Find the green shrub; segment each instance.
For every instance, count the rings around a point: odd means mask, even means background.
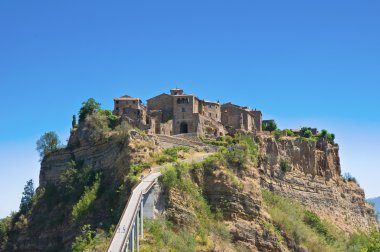
[[[343,178],[344,181],[347,182],[351,182],[358,183],[355,177],[354,177],[349,173],[344,173]]]
[[[262,125],[262,130],[265,131],[269,131],[271,132],[277,129],[277,125],[275,121],[273,120],[271,120],[267,122],[263,122]]]
[[[99,235],[94,231],[92,230],[90,225],[83,225],[81,229],[81,235],[76,236],[74,241],[72,245],[72,251],[75,252],[85,252],[96,251],[95,249],[97,245],[101,243]]]
[[[351,236],[349,242],[347,246],[347,251],[352,252],[360,251],[367,252],[376,252],[380,251],[380,232],[375,230],[368,234],[362,233],[357,233]]]
[[[93,113],[87,116],[84,122],[84,130],[87,134],[89,140],[94,143],[105,140],[110,130],[109,126],[108,125],[108,119],[106,115],[98,112],[93,112]]]
[[[79,123],[84,122],[85,118],[86,120],[87,115],[90,115],[99,110],[101,104],[95,101],[95,99],[91,98],[90,98],[85,102],[83,102],[79,112]]]
[[[159,178],[163,185],[166,187],[170,188],[176,186],[178,183],[178,178],[177,171],[175,167],[171,165],[168,165],[162,172],[162,176]]]
[[[41,159],[47,154],[56,150],[60,147],[61,143],[57,134],[57,133],[56,133],[52,131],[44,133],[41,137],[40,137],[36,143],[37,147],[38,148],[36,148],[39,153]]]
[[[163,153],[157,156],[156,161],[159,164],[168,163],[177,161],[178,157],[178,153],[182,151],[183,152],[189,152],[190,150],[190,148],[189,147],[181,146],[176,146],[166,149],[165,149]]]
[[[212,165],[217,159],[214,157],[206,161],[199,163],[188,164],[178,163],[169,166],[161,172],[163,175],[159,178],[164,187],[179,192],[187,209],[185,211],[169,207],[166,211],[167,220],[161,219],[149,221],[146,222],[146,238],[141,245],[141,251],[208,251],[212,250],[209,244],[219,245],[231,242],[231,236],[225,224],[219,221],[222,217],[220,210],[213,212],[203,196],[202,189],[197,184],[193,182],[193,177],[194,172],[199,172],[204,169],[204,165]],[[177,211],[181,211],[181,223],[184,225],[173,225],[173,215]]]
[[[313,251],[317,252],[324,251],[345,251],[345,247],[347,241],[344,235],[336,228],[324,221],[320,219],[312,213],[308,211],[300,204],[290,199],[281,196],[269,191],[263,190],[262,192],[264,203],[275,225],[278,226],[281,232],[285,232],[287,236],[293,239],[297,245],[302,246],[307,248],[307,251]]]
[[[149,236],[151,241],[147,243],[142,242],[140,249],[142,252],[159,251],[196,251],[196,247],[197,243],[195,238],[192,233],[185,229],[181,229],[177,231],[174,229],[174,225],[169,221],[167,221],[162,218],[157,219],[153,220],[144,219],[144,227],[148,236]]]
[[[100,175],[102,174],[98,173],[97,172],[93,185],[90,187],[86,187],[84,193],[79,200],[73,207],[72,213],[72,217],[74,222],[80,221],[82,217],[86,215],[89,211],[93,203],[96,199],[96,196],[100,186],[101,180]]]
[[[335,136],[334,134],[328,132],[327,130],[323,129],[319,135],[319,137],[324,139],[328,141],[329,143],[334,144]]]
[[[114,129],[120,124],[120,117],[115,115],[113,115],[111,110],[107,110],[99,109],[99,113],[105,115],[108,121],[108,127],[113,130]]]
[[[289,129],[284,129],[283,132],[284,135],[289,136],[294,136],[295,135],[294,132]]]
[[[277,129],[272,132],[272,133],[276,140],[279,140],[282,135],[282,131],[278,129]]]
[[[150,168],[151,166],[151,164],[146,162],[142,162],[140,163],[131,165],[129,168],[130,170],[127,176],[126,175],[126,180],[132,182],[132,184],[135,184],[140,178],[142,172],[146,169]]]
[[[291,171],[292,167],[288,160],[284,159],[281,159],[280,162],[280,169],[285,173]]]
[[[2,219],[0,219],[0,249],[1,251],[5,251],[5,246],[7,242],[8,238],[8,232],[10,231],[11,227],[12,217],[10,216],[7,217]]]
[[[330,244],[334,242],[336,239],[331,235],[330,234],[327,228],[322,222],[318,215],[310,211],[305,211],[303,221],[309,226],[313,229],[326,240],[326,242],[330,243]]]
[[[303,132],[303,137],[307,138],[311,138],[313,134],[312,134],[311,130],[307,130]]]

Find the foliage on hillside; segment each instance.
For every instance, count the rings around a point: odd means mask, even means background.
[[[302,205],[287,198],[280,196],[268,191],[264,190],[262,192],[264,201],[268,211],[272,218],[278,233],[284,232],[299,245],[308,249],[308,251],[313,251],[317,252],[322,251],[358,251],[369,252],[380,251],[380,234],[378,231],[374,231],[369,234],[355,234],[350,237],[348,237],[334,226],[323,220],[313,212],[305,209]]]
[[[169,166],[163,171],[163,175],[160,180],[164,186],[165,190],[174,194],[179,194],[182,200],[186,205],[186,212],[181,213],[181,223],[178,223],[175,217],[175,208],[169,208],[166,215],[154,220],[146,220],[146,237],[141,247],[141,251],[200,251],[198,250],[209,251],[215,249],[216,247],[225,248],[230,246],[231,238],[227,226],[223,223],[220,211],[212,211],[210,206],[205,198],[203,197],[202,190],[192,179],[192,174],[195,169],[199,169],[199,164],[182,164],[178,163]]]

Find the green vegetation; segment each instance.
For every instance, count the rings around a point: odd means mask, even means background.
[[[351,182],[358,183],[355,177],[354,177],[349,173],[344,173],[343,178],[344,181],[347,182]]]
[[[292,167],[288,160],[284,159],[281,159],[280,162],[280,169],[285,173],[291,171]]]
[[[89,98],[87,101],[82,103],[82,107],[80,108],[79,117],[79,124],[83,126],[84,131],[86,131],[89,138],[93,143],[105,140],[109,132],[116,129],[120,124],[120,117],[113,115],[111,110],[107,110],[101,109],[100,103],[96,102],[93,98]]]
[[[185,152],[184,153],[191,151],[189,147],[181,146],[174,146],[176,147],[169,148],[164,150],[164,152],[157,156],[155,160],[158,164],[168,163],[177,161],[179,157],[179,153],[181,152]]]
[[[335,136],[334,134],[328,132],[327,130],[323,129],[319,135],[319,137],[324,139],[328,141],[329,143],[334,144]]]
[[[272,133],[276,140],[279,140],[280,138],[283,134],[283,132],[281,130],[277,129],[272,132]]]
[[[289,199],[280,196],[268,191],[263,190],[263,199],[272,218],[276,227],[281,230],[294,239],[294,240],[299,246],[306,247],[310,251],[344,251],[345,245],[344,235],[331,225],[319,218],[315,213],[308,211],[301,205]]]
[[[101,251],[105,251],[107,248],[103,241],[102,243],[104,232],[98,230],[98,232],[92,230],[90,225],[86,225],[82,226],[81,230],[81,234],[75,237],[75,240],[72,245],[72,251],[75,252],[82,252]]]
[[[118,116],[113,115],[111,110],[107,110],[99,109],[99,114],[104,115],[107,119],[108,127],[112,130],[116,128],[120,123],[120,117]]]
[[[273,120],[271,120],[265,123],[264,121],[262,124],[262,130],[265,131],[269,131],[271,132],[277,129],[277,125],[275,121]]]
[[[36,148],[39,153],[41,159],[47,154],[53,151],[57,150],[60,144],[60,141],[57,134],[55,132],[51,131],[43,134],[38,140],[36,144],[37,146],[37,148]]]
[[[160,218],[153,220],[144,220],[144,227],[146,231],[148,238],[146,238],[147,242],[145,245],[144,241],[140,249],[141,252],[162,251],[176,251],[180,252],[191,251],[196,251],[197,242],[193,234],[187,230],[181,229],[177,232],[174,227],[173,223],[162,218]]]
[[[376,252],[380,251],[380,232],[378,231],[373,231],[369,234],[359,233],[353,235],[350,240],[348,244],[348,248],[347,251],[354,252],[358,251],[363,252]]]
[[[304,211],[304,218],[303,220],[305,224],[306,224],[316,231],[320,236],[324,238],[324,239],[328,244],[332,244],[336,239],[330,233],[327,227],[315,213],[310,211]]]
[[[79,200],[74,206],[72,212],[72,217],[74,222],[80,221],[83,216],[86,215],[93,203],[96,199],[97,193],[99,189],[101,180],[100,175],[100,173],[97,173],[95,177],[95,181],[91,187],[86,187],[84,193]]]
[[[8,232],[10,231],[11,227],[12,217],[10,216],[7,217],[2,219],[0,219],[0,251],[5,251],[5,246],[7,242],[8,238]]]
[[[283,132],[284,135],[289,136],[294,136],[295,135],[294,132],[289,129],[284,129]]]
[[[205,139],[203,138],[201,139],[204,143],[213,145],[218,146],[222,146],[226,147],[228,145],[233,143],[233,139],[232,137],[227,135],[228,136],[221,136],[214,140],[215,139]]]
[[[219,146],[219,150],[217,154],[212,157],[210,157],[205,161],[209,163],[208,164],[206,169],[213,168],[216,163],[225,165],[232,169],[237,168],[238,170],[242,170],[246,169],[249,163],[256,165],[258,161],[258,147],[250,135],[237,134],[233,138],[229,136],[220,137],[216,140],[202,140],[205,142]]]
[[[226,226],[221,222],[222,216],[219,210],[212,211],[207,201],[203,196],[201,187],[192,181],[192,174],[199,172],[213,162],[210,159],[205,162],[190,164],[177,163],[169,166],[161,172],[164,174],[159,178],[166,190],[174,191],[179,194],[187,211],[173,212],[179,209],[168,207],[167,212],[166,219],[162,218],[155,220],[145,221],[146,237],[141,247],[141,251],[210,251],[217,245],[223,247],[228,246],[231,240],[229,232]],[[175,226],[173,222],[177,213],[181,216],[181,224]]]
[[[303,137],[307,138],[311,138],[313,135],[311,131],[312,130],[305,130],[303,133]]]
[[[90,98],[85,102],[83,102],[79,112],[79,123],[84,122],[85,118],[86,120],[87,115],[90,115],[99,110],[101,104],[95,101],[95,99],[91,98]]]
[[[144,170],[150,168],[151,166],[151,164],[146,162],[142,162],[140,163],[131,165],[130,168],[130,170],[127,176],[126,177],[125,181],[129,181],[133,184],[134,184],[138,181],[139,181],[141,174]]]
[[[297,245],[307,248],[308,251],[328,251],[371,252],[380,251],[380,232],[374,231],[368,234],[362,233],[355,234],[348,238],[344,233],[329,223],[322,219],[315,213],[306,209],[298,203],[290,199],[286,198],[263,189],[262,193],[264,202],[270,215],[274,221],[275,233],[279,233],[284,232],[295,241]]]
[[[24,192],[23,190],[20,206],[20,213],[24,214],[28,212],[31,209],[33,197],[35,193],[33,180],[31,179],[29,180],[28,180],[24,188]]]

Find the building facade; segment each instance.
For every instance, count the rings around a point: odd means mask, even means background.
[[[182,89],[171,89],[169,94],[164,93],[147,100],[146,108],[139,98],[134,98],[129,96],[125,96],[114,99],[114,114],[120,116],[124,117],[131,121],[136,121],[141,125],[146,125],[142,127],[150,133],[155,134],[173,135],[191,133],[201,134],[206,136],[215,137],[236,131],[255,132],[261,131],[262,116],[261,111],[248,109],[247,107],[242,107],[229,103],[221,105],[219,102],[215,102],[202,100],[195,96],[190,94],[185,94]]]

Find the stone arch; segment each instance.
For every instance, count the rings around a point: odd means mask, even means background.
[[[180,127],[180,134],[188,133],[188,124],[185,122],[181,122]]]

